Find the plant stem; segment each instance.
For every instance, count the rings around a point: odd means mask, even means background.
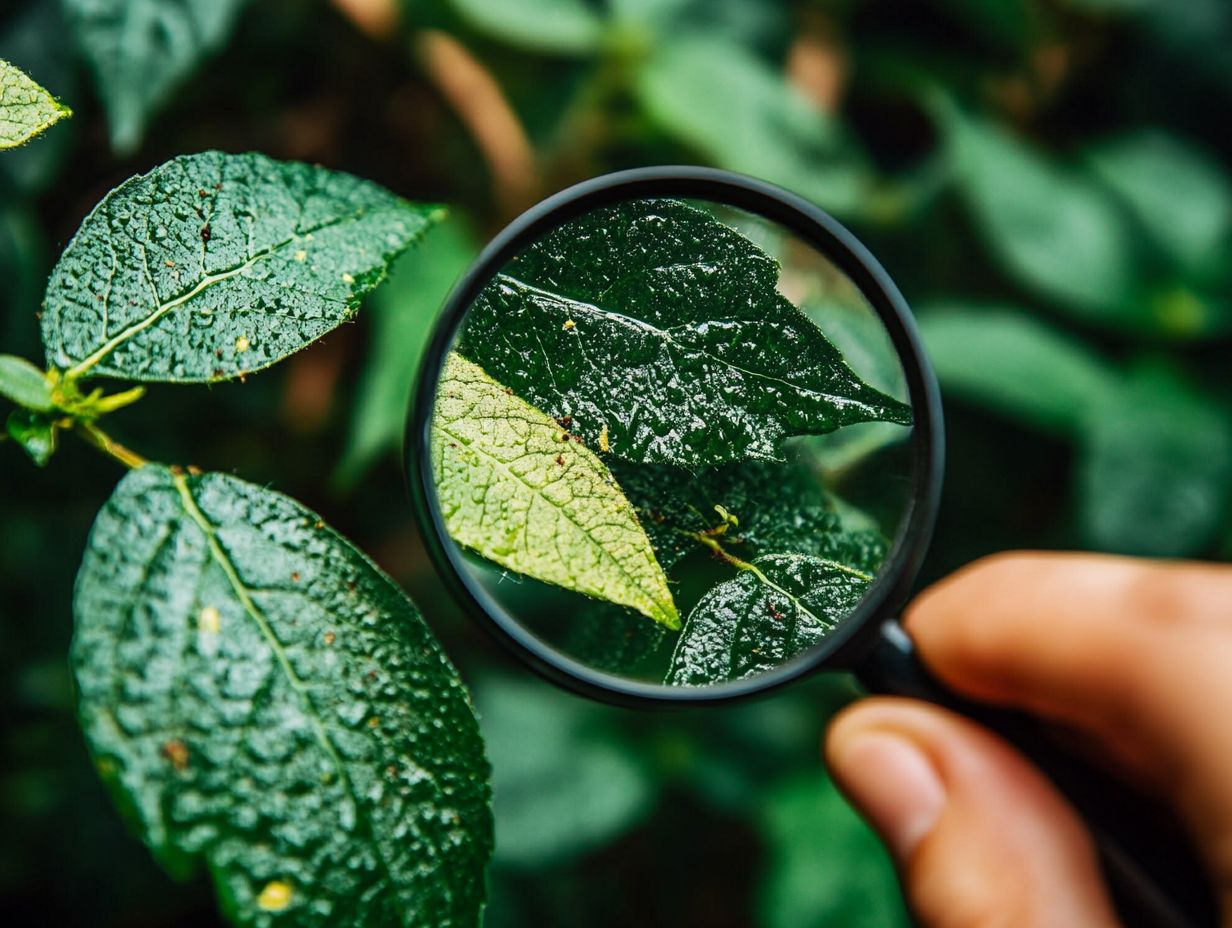
[[[112,439],[92,422],[78,420],[73,425],[84,440],[131,469],[136,469],[148,463],[146,459],[130,449]]]

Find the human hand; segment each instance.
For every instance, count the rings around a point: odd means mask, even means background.
[[[925,591],[910,605],[904,620],[927,667],[953,690],[967,696],[1034,714],[1077,731],[1106,765],[1173,809],[1207,866],[1226,926],[1232,926],[1232,727],[1225,710],[1232,705],[1232,569],[1216,565],[1154,562],[1094,555],[1013,553],[980,560]],[[826,757],[835,780],[883,837],[898,864],[909,904],[924,925],[934,928],[1078,926],[1101,928],[1118,925],[1090,837],[1078,816],[1040,771],[1010,745],[976,724],[940,708],[903,698],[864,699],[837,716],[826,736]]]

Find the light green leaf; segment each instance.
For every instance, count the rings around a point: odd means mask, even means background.
[[[903,903],[893,865],[879,840],[847,803],[835,786],[819,773],[796,776],[769,789],[757,819],[767,850],[765,865],[757,890],[758,925],[764,928],[907,928],[913,924]]]
[[[431,445],[437,492],[447,530],[458,543],[515,572],[630,608],[671,628],[679,628],[679,617],[665,578],[632,507],[601,460],[587,448],[575,442],[553,419],[518,397],[465,358],[453,353],[446,361],[438,389]]]
[[[638,200],[601,208],[560,226],[517,255],[485,289],[470,308],[459,349],[502,382],[551,415],[570,418],[573,431],[615,455],[639,463],[667,463],[694,469],[749,458],[774,459],[787,436],[825,433],[853,423],[874,420],[909,423],[910,407],[863,383],[817,326],[777,290],[779,265],[750,240],[701,210],[675,200]]]
[[[635,91],[644,110],[661,129],[718,166],[757,176],[785,187],[836,213],[853,214],[868,205],[873,177],[865,158],[836,119],[811,105],[777,72],[743,45],[726,38],[681,30],[681,34],[659,44],[638,75]]]
[[[6,16],[0,29],[0,56],[30,75],[37,75],[42,85],[55,88],[62,100],[74,100],[80,89],[72,45],[64,40],[65,31],[63,11],[59,2],[11,3],[17,10],[11,15]],[[0,185],[8,186],[8,192],[0,197],[9,206],[19,206],[15,194],[34,196],[46,191],[53,185],[73,148],[77,129],[70,121],[61,120],[54,131],[38,136],[37,143],[10,150],[0,160]],[[45,281],[45,270],[41,275],[40,288]]]
[[[35,411],[48,412],[54,408],[51,387],[42,370],[23,358],[10,355],[0,355],[0,394],[16,404]]]
[[[604,723],[605,710],[542,683],[489,678],[477,686],[476,697],[483,733],[492,760],[497,862],[514,868],[541,867],[568,860],[607,843],[637,824],[651,810],[657,784],[634,747],[620,743]]]
[[[0,150],[14,148],[23,144],[47,129],[61,119],[71,115],[71,111],[19,69],[5,60],[0,59]]]
[[[1120,374],[1078,339],[1018,310],[1006,307],[962,304],[938,304],[919,308],[920,331],[946,396],[965,399],[1045,431],[1072,434],[1120,387]]]
[[[385,925],[424,928],[478,926],[483,897],[484,866],[492,849],[488,770],[476,721],[461,682],[407,597],[363,555],[294,500],[218,473],[194,477],[149,464],[128,474],[101,511],[90,536],[75,590],[72,655],[81,722],[97,768],[158,860],[176,875],[204,862],[213,877],[223,911],[238,925],[356,926]]]
[[[1007,271],[1024,285],[1087,320],[1119,327],[1136,328],[1151,327],[1151,317],[1137,297],[1138,284],[1131,242],[1124,216],[1105,188],[1072,171],[1051,162],[1000,127],[984,119],[968,117],[951,105],[938,105],[949,158],[967,205],[982,227],[993,252]]]
[[[405,432],[408,401],[421,356],[451,287],[479,249],[473,238],[460,222],[451,217],[438,226],[418,247],[404,254],[394,265],[389,281],[369,297],[364,313],[374,327],[368,355],[358,383],[354,409],[352,413],[345,453],[338,469],[338,480],[344,487],[352,487],[377,456],[398,447]]]
[[[1146,367],[1135,372],[1122,387],[1091,412],[1083,435],[1078,477],[1079,517],[1086,542],[1099,549],[1144,556],[1181,557],[1202,555],[1214,542],[1232,499],[1232,427],[1225,406],[1203,394],[1168,367]]]
[[[604,22],[594,6],[586,0],[449,0],[457,11],[471,26],[500,41],[536,51],[566,54],[583,54],[596,50],[603,36]]]
[[[1204,152],[1163,131],[1146,129],[1110,141],[1087,153],[1093,168],[1129,206],[1155,242],[1181,271],[1200,282],[1212,282],[1229,277],[1228,256],[1232,249],[1232,179]]]
[[[757,676],[772,670],[821,642],[860,603],[874,575],[838,561],[797,554],[778,554],[761,557],[742,567],[734,578],[713,588],[698,602],[686,620],[665,682],[672,685],[700,686]]]
[[[53,420],[46,415],[23,408],[11,410],[6,422],[6,430],[9,437],[19,444],[39,467],[45,467],[57,448],[57,429]]]
[[[140,143],[151,118],[201,62],[225,42],[246,0],[62,0],[77,47],[92,69],[97,89],[107,112],[113,149],[122,154],[132,152]]]
[[[212,152],[179,157],[116,188],[93,210],[64,251],[48,282],[42,325],[48,363],[74,377],[93,374],[145,381],[204,382],[236,377],[265,368],[315,340],[355,314],[362,297],[382,281],[392,260],[444,214],[439,209],[407,203],[375,184],[315,166],[278,162],[257,154],[232,155]]]

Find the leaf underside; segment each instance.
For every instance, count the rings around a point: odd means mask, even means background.
[[[225,40],[246,0],[62,0],[76,45],[90,65],[108,117],[113,148],[122,153],[132,151],[139,144],[153,115],[205,57],[217,49]]]
[[[601,460],[552,419],[512,393],[464,357],[452,353],[447,360],[437,391],[431,446],[438,499],[448,532],[458,543],[515,572],[631,608],[673,629],[680,625],[667,582],[633,510]]]
[[[48,282],[41,327],[49,364],[76,376],[95,374],[143,381],[206,382],[239,376],[268,366],[321,337],[354,314],[362,298],[383,279],[391,261],[441,215],[438,209],[408,203],[370,182],[315,166],[278,162],[258,154],[231,155],[211,152],[177,158],[114,189],[89,215],[63,253]]]
[[[481,294],[468,314],[458,350],[550,416],[572,416],[572,428],[592,444],[606,444],[612,454],[639,463],[667,463],[693,469],[749,458],[775,459],[786,436],[824,433],[855,422],[882,420],[909,423],[910,408],[862,382],[813,323],[777,291],[778,264],[751,241],[697,208],[672,200],[639,200],[601,208],[557,228],[516,256]]]
[[[407,597],[357,550],[293,500],[225,475],[186,476],[149,464],[127,475],[100,513],[90,536],[73,599],[76,628],[71,651],[83,728],[98,769],[155,855],[176,874],[200,860],[209,866],[224,910],[236,924],[477,926],[483,897],[483,869],[492,849],[487,768],[477,724],[462,684]]]
[[[7,61],[0,59],[0,150],[18,147],[41,133],[64,117],[71,115],[70,110],[61,104],[48,92],[19,69]]]

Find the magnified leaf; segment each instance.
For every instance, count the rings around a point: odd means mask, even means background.
[[[686,619],[666,680],[666,684],[700,686],[764,674],[823,640],[859,604],[874,576],[838,562],[806,555],[782,554],[758,558],[730,580],[715,587],[700,600]]]
[[[15,66],[0,58],[0,151],[20,146],[65,117],[71,115],[71,111]]]
[[[408,598],[357,550],[292,499],[217,473],[194,477],[149,464],[127,475],[96,519],[76,585],[72,655],[82,724],[97,768],[158,860],[174,874],[186,874],[198,861],[208,866],[225,913],[238,925],[268,925],[284,919],[298,925],[478,926],[484,891],[482,872],[492,846],[487,760],[465,689]]]
[[[42,325],[49,366],[65,369],[70,376],[97,374],[144,381],[202,382],[230,378],[259,370],[306,346],[353,315],[364,295],[380,283],[393,259],[444,214],[437,208],[412,204],[367,181],[305,164],[277,162],[259,154],[231,155],[209,152],[175,159],[114,189],[89,215],[63,253],[48,282]]]
[[[601,460],[552,419],[488,376],[481,368],[455,353],[448,357],[438,388],[431,446],[439,502],[448,532],[458,543],[513,571],[603,600],[627,606],[670,628],[679,628],[679,618],[666,579],[632,507]]]
[[[690,553],[705,552],[736,573],[704,594],[686,620],[665,683],[703,685],[762,672],[820,641],[857,604],[886,557],[886,542],[877,530],[851,527],[859,519],[841,515],[835,500],[827,495],[815,474],[798,462],[751,461],[692,476],[668,467],[617,465],[615,474],[639,513],[661,564],[670,571]],[[624,673],[660,643],[617,639],[603,666]],[[569,641],[570,653],[591,661],[595,642],[577,634]],[[807,605],[810,615],[786,606],[776,583]],[[622,626],[612,622],[608,634],[615,635]],[[779,574],[785,572],[794,579],[784,582]]]
[[[833,497],[827,496],[817,476],[799,461],[773,462],[750,461],[694,475],[672,468],[615,464],[614,474],[639,513],[661,564],[669,570],[688,553],[699,550],[711,552],[714,544],[738,559],[749,560],[765,554],[794,553],[836,559],[863,572],[875,572],[886,554],[885,540],[875,531],[853,530],[845,524]]]
[[[149,120],[197,65],[224,42],[246,0],[62,0],[76,43],[93,70],[98,90],[107,112],[113,149],[121,153],[131,152],[140,143]]]
[[[479,296],[469,313],[460,349],[496,378],[553,416],[570,416],[573,430],[617,456],[640,463],[669,463],[692,469],[748,458],[777,458],[782,440],[791,435],[824,433],[855,422],[878,420],[909,423],[910,408],[863,383],[819,329],[777,290],[778,264],[748,239],[696,208],[671,200],[639,200],[599,209],[556,229],[518,255]]]

